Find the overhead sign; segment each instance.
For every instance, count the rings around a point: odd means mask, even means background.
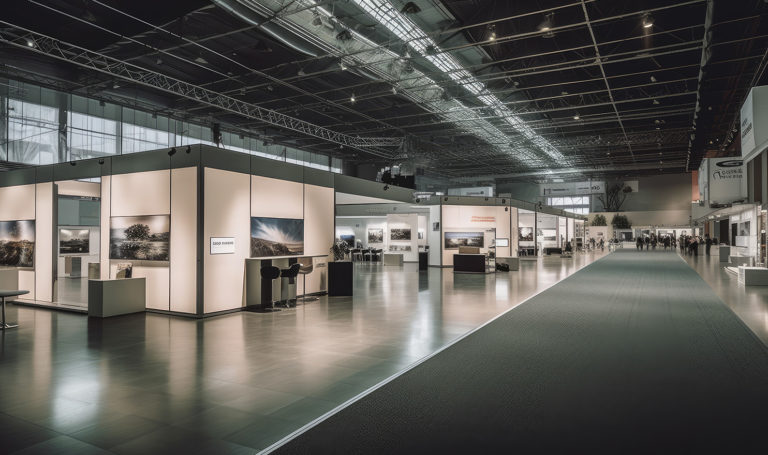
[[[741,108],[740,115],[740,127],[742,158],[748,161],[757,153],[763,149],[768,142],[768,86],[753,87],[748,94]]]
[[[225,254],[235,254],[235,239],[232,237],[210,237],[210,255]]]
[[[605,181],[584,181],[582,182],[546,183],[540,185],[541,196],[566,196],[579,195],[600,194],[605,193]]]
[[[746,185],[744,175],[744,167],[742,159],[724,158],[712,158],[708,160],[708,193],[710,205],[715,204],[729,204],[746,198]]]

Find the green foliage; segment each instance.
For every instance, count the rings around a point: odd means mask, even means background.
[[[591,223],[591,226],[607,226],[607,221],[604,215],[598,214],[593,219]]]
[[[128,240],[135,241],[147,240],[150,236],[150,229],[148,225],[142,224],[135,224],[125,229],[125,235]]]
[[[631,223],[626,215],[615,214],[612,219],[611,225],[612,225],[614,229],[631,229]]]

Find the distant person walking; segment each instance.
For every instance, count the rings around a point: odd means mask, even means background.
[[[641,236],[638,236],[636,239],[636,249],[642,251],[643,247],[643,240]]]
[[[709,256],[710,255],[710,251],[712,244],[712,240],[709,235],[710,234],[706,234],[705,237],[705,252],[706,256]]]

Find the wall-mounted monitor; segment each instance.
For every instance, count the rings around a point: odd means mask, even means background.
[[[251,257],[287,256],[294,255],[303,255],[304,251],[304,219],[298,219],[270,218],[261,217],[251,217]]]
[[[496,247],[509,247],[509,239],[507,238],[496,238],[494,243]]]
[[[21,220],[19,221],[0,221],[0,266],[21,267],[34,267],[35,238],[35,220]]]
[[[110,259],[119,259],[153,261],[169,261],[170,241],[170,215],[149,215],[145,216],[136,216],[114,217],[110,218]]]
[[[90,229],[81,229],[59,228],[59,255],[86,255],[90,253],[89,243],[90,237]]]
[[[457,249],[463,246],[484,248],[484,232],[444,232],[444,245],[445,249]]]

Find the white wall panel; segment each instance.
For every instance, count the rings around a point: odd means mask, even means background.
[[[303,184],[299,183],[258,176],[251,176],[251,216],[260,217],[301,219],[304,218],[303,211]]]
[[[53,182],[36,184],[35,210],[36,214],[35,233],[35,299],[47,302],[53,301],[53,218]]]
[[[304,208],[304,251],[306,255],[328,255],[335,237],[334,230],[334,192],[333,188],[322,187],[313,185],[305,185],[305,199],[306,205]]]
[[[243,283],[245,260],[250,255],[250,176],[247,174],[204,168],[204,242],[205,247],[204,260],[204,311],[208,313],[242,307],[244,299]],[[212,237],[235,237],[235,254],[210,255],[208,246]]]
[[[170,213],[170,172],[166,170],[151,171],[126,174],[112,175],[111,202],[111,216],[161,215]]]
[[[18,186],[6,187],[0,188],[0,221],[31,220],[35,219],[35,185],[20,185]]]
[[[66,181],[60,181],[56,182],[58,187],[58,194],[63,195],[85,197],[100,197],[100,183],[96,182],[85,182],[70,180]]]
[[[111,185],[111,176],[102,176],[101,183],[100,232],[101,237],[100,262],[100,271],[101,279],[110,279],[110,265],[109,254],[110,246],[109,242],[110,230],[110,217],[111,207],[110,203]]]
[[[172,186],[171,215],[170,264],[170,311],[196,313],[197,260],[197,167],[174,169],[171,181]]]

